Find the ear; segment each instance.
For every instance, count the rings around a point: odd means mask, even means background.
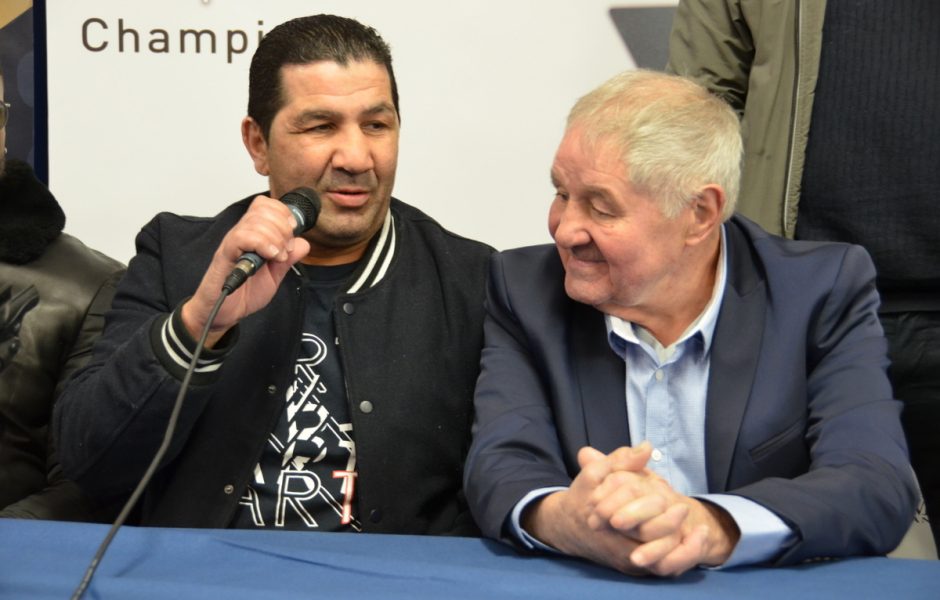
[[[268,146],[261,129],[260,125],[250,117],[245,117],[242,122],[241,129],[243,142],[253,161],[256,172],[263,176],[269,176],[268,153]]]
[[[723,211],[725,204],[725,195],[723,189],[718,184],[710,184],[703,187],[690,204],[690,213],[689,228],[687,232],[687,245],[697,245],[709,237],[721,224],[723,220]]]

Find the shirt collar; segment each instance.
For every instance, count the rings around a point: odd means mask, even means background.
[[[623,358],[626,350],[626,343],[648,346],[656,352],[661,364],[673,355],[677,347],[697,334],[701,334],[703,355],[709,352],[715,329],[726,284],[727,260],[725,226],[722,224],[720,231],[720,247],[715,280],[711,297],[705,308],[676,341],[668,347],[664,347],[644,328],[609,314],[605,314],[605,321],[609,343],[614,351]]]

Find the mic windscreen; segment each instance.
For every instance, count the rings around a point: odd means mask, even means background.
[[[313,189],[306,187],[299,187],[283,195],[280,200],[291,208],[297,221],[297,226],[295,229],[295,234],[299,234],[312,228],[315,224],[318,218],[321,207],[321,201],[318,195]]]

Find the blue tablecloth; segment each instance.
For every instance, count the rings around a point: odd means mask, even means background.
[[[940,599],[940,561],[863,558],[815,563],[789,568],[747,568],[718,571],[694,570],[677,579],[633,578],[573,559],[521,556],[508,547],[483,539],[354,534],[224,530],[195,530],[125,527],[117,534],[84,598],[121,599],[243,599],[280,598],[459,599],[562,598],[580,600],[655,598],[659,600],[703,598],[760,598],[764,600],[818,598]],[[102,525],[0,519],[0,599],[68,598],[77,585],[108,528]]]

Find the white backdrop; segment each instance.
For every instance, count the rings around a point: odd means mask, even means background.
[[[133,239],[140,227],[159,211],[210,216],[241,197],[266,189],[266,181],[255,173],[240,138],[239,125],[246,109],[248,68],[259,34],[292,17],[322,12],[352,17],[376,28],[391,46],[401,98],[402,128],[398,175],[394,195],[428,212],[450,230],[504,248],[549,241],[545,218],[552,193],[547,174],[569,108],[578,97],[616,72],[635,66],[608,13],[614,5],[608,0],[474,0],[466,2],[423,0],[47,0],[50,186],[67,214],[66,231],[125,263],[134,254]],[[217,42],[212,54],[207,33],[198,52],[192,35],[181,48],[180,30],[212,30]],[[672,5],[676,2],[626,1],[614,6]],[[140,41],[135,53],[132,29]]]

